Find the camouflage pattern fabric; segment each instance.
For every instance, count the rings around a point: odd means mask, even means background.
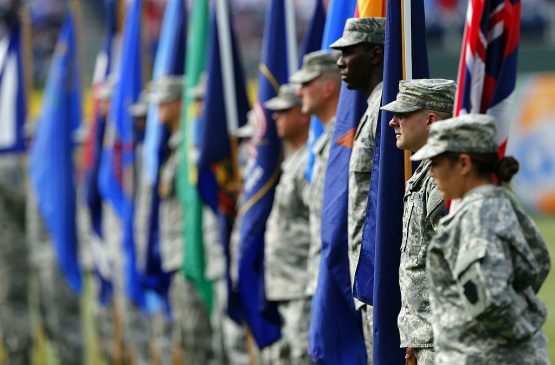
[[[341,54],[339,51],[320,50],[306,54],[303,58],[303,64],[300,70],[297,71],[290,76],[290,82],[301,84],[310,82],[325,73],[339,73],[339,70],[337,66],[337,62]]]
[[[401,342],[401,347],[424,348],[429,348],[433,347],[432,319],[429,298],[430,289],[428,284],[426,268],[426,257],[428,246],[437,228],[440,218],[446,214],[446,209],[441,192],[437,189],[435,180],[428,175],[431,165],[431,161],[427,160],[422,162],[406,185],[404,200],[403,227],[403,240],[401,246],[401,252],[399,272],[399,281],[401,296],[401,308],[398,318],[398,324]]]
[[[183,262],[183,231],[184,213],[177,197],[175,188],[179,157],[177,149],[179,142],[179,134],[173,134],[169,141],[170,151],[168,156],[161,166],[159,188],[159,193],[161,198],[160,211],[160,251],[163,271],[170,272],[180,270]]]
[[[288,83],[280,86],[279,91],[277,96],[270,99],[264,103],[264,106],[270,110],[273,111],[287,110],[295,106],[300,106],[302,102],[300,98],[297,94],[299,88],[299,84]]]
[[[278,301],[304,298],[307,280],[307,261],[310,242],[309,215],[309,200],[310,186],[304,176],[307,158],[306,145],[289,155],[282,163],[282,174],[275,192],[273,206],[266,226],[265,239],[265,278],[266,296],[268,300]]]
[[[447,113],[452,113],[456,88],[456,84],[453,80],[437,79],[414,79],[412,80],[401,80],[399,83],[399,91],[395,100],[384,106],[380,109],[396,113],[408,113],[419,110],[424,109]]]
[[[373,17],[371,18],[351,18],[346,21],[342,37],[329,46],[332,48],[340,50],[347,47],[354,46],[363,42],[372,44],[383,45],[385,38],[385,18],[379,17]]]
[[[7,363],[17,365],[26,365],[30,363],[31,331],[28,295],[28,285],[30,269],[28,259],[28,249],[25,239],[25,184],[22,157],[17,155],[2,155],[0,159],[0,230],[1,234],[0,245],[0,276],[2,280],[0,287],[0,340],[6,356]]]
[[[351,279],[351,283],[354,283],[354,278],[359,259],[362,240],[362,233],[365,220],[367,207],[374,153],[375,135],[379,117],[379,107],[381,102],[382,88],[382,83],[379,83],[373,90],[368,99],[368,106],[366,111],[362,117],[356,132],[349,164],[349,184],[348,207],[348,234],[349,256],[349,264]],[[359,309],[364,303],[355,298],[355,307]]]
[[[51,243],[43,220],[38,208],[34,192],[28,182],[27,195],[26,224],[27,228],[27,242],[30,255],[31,272],[32,280],[37,284],[37,292],[33,294],[38,297],[39,311],[46,336],[56,353],[61,364],[81,364],[83,355],[83,343],[80,312],[80,297],[72,292],[65,280],[58,266],[53,247]]]
[[[532,221],[509,198],[500,186],[482,185],[465,194],[459,207],[455,212],[441,219],[437,234],[430,245],[427,262],[431,291],[431,301],[433,318],[434,344],[437,353],[436,364],[548,364],[545,336],[541,328],[546,318],[546,307],[535,295],[543,283],[551,266],[546,245]]]
[[[209,315],[205,307],[197,295],[194,287],[189,281],[185,279],[181,273],[174,274],[170,290],[170,298],[174,320],[172,332],[173,344],[179,346],[181,353],[181,357],[184,364],[210,364],[213,358],[212,339],[212,332]]]
[[[417,161],[431,158],[439,155],[445,152],[478,153],[496,153],[498,150],[498,145],[496,141],[496,135],[495,118],[488,115],[480,114],[468,114],[444,120],[440,123],[434,123],[430,128],[429,136],[426,144],[411,157],[412,161]]]
[[[307,265],[307,272],[308,277],[307,281],[306,294],[312,296],[315,292],[317,286],[320,261],[322,247],[321,234],[321,221],[324,185],[326,171],[330,148],[331,139],[335,122],[335,117],[326,124],[324,132],[316,142],[314,146],[315,160],[313,171],[312,181],[310,189],[309,219],[310,235],[310,244]]]

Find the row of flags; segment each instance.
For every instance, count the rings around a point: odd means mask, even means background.
[[[279,179],[282,150],[270,112],[262,104],[276,95],[281,84],[286,83],[297,60],[291,60],[287,0],[270,0],[268,5],[259,73],[257,99],[252,107],[255,117],[253,143],[245,173],[244,191],[235,212],[236,198],[228,189],[239,178],[236,163],[237,128],[245,123],[249,107],[238,43],[231,22],[229,1],[216,0],[211,8],[208,0],[194,0],[189,19],[183,0],[168,0],[151,79],[156,80],[165,75],[186,75],[181,128],[180,163],[177,186],[179,199],[187,213],[184,219],[184,262],[181,274],[190,279],[207,307],[212,308],[214,291],[204,273],[206,262],[202,234],[202,208],[207,205],[218,216],[227,264],[228,315],[247,326],[260,349],[280,339],[280,320],[275,304],[266,300],[263,269],[265,223],[272,207],[274,190]],[[360,315],[354,308],[353,296],[374,307],[373,364],[403,364],[396,321],[400,306],[398,275],[404,180],[403,153],[396,148],[389,113],[382,112],[377,131],[372,178],[361,253],[353,291],[350,284],[347,251],[348,166],[353,136],[367,103],[363,94],[342,87],[327,171],[322,216],[322,255],[318,287],[313,299],[309,352],[317,364],[366,364],[366,357]],[[110,275],[103,258],[102,201],[111,202],[121,223],[127,297],[146,310],[148,293],[154,293],[163,299],[169,285],[169,275],[162,271],[159,258],[158,171],[167,135],[160,126],[155,106],[149,108],[142,155],[135,148],[142,138],[135,133],[127,106],[137,101],[144,86],[141,37],[142,0],[129,0],[120,42],[116,0],[105,0],[108,16],[104,43],[98,57],[93,84],[96,93],[112,74],[117,76],[108,116],[102,116],[100,102],[95,100],[94,116],[84,154],[85,195],[96,245],[95,269],[101,285],[100,301],[107,302],[113,292]],[[30,179],[61,268],[70,287],[78,293],[81,287],[76,224],[76,165],[72,157],[76,145],[75,134],[81,126],[81,87],[74,16],[68,11],[54,55],[30,154],[29,171]],[[459,72],[455,114],[479,111],[499,116],[501,155],[504,151],[508,134],[503,125],[515,84],[520,12],[520,0],[470,0]],[[382,105],[395,99],[400,79],[429,77],[423,2],[384,0],[330,0],[326,11],[323,1],[317,0],[301,54],[327,47],[341,35],[347,17],[386,16],[386,33]],[[14,24],[8,36],[0,40],[0,104],[3,116],[0,126],[0,153],[24,150],[25,99],[20,24]],[[151,204],[147,241],[146,263],[142,268],[137,260],[135,227],[135,189],[139,179],[146,178]],[[230,282],[230,230],[237,215],[239,227],[238,274],[236,283]],[[195,91],[205,70],[208,75],[204,110],[194,108]],[[318,136],[318,120],[313,120],[312,135]]]

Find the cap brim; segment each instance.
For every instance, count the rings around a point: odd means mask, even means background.
[[[416,105],[404,102],[399,100],[395,100],[395,101],[389,103],[385,105],[380,108],[381,110],[388,111],[394,113],[408,113],[422,109],[420,106],[416,106]]]
[[[299,105],[299,104],[293,101],[278,97],[274,97],[263,104],[268,110],[276,111],[289,109],[291,108]]]
[[[315,79],[319,76],[320,76],[320,72],[316,71],[309,71],[301,69],[294,73],[294,74],[290,76],[289,81],[292,83],[296,83],[301,84],[309,82]]]
[[[437,156],[447,151],[446,146],[435,145],[431,144],[424,145],[424,146],[411,156],[411,160],[414,161],[419,161],[429,159]]]
[[[138,104],[134,104],[129,108],[129,112],[131,116],[136,117],[141,117],[146,116],[148,109],[148,105],[145,103],[136,103]]]
[[[153,103],[155,104],[159,104],[166,103],[174,101],[179,100],[179,97],[172,97],[172,95],[168,93],[158,93],[154,92],[150,94],[149,94],[147,98],[148,101]]]
[[[363,42],[359,41],[348,40],[343,38],[339,38],[339,39],[330,45],[330,48],[338,50],[349,47],[354,46]]]

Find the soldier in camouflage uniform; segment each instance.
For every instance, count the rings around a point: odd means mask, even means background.
[[[427,258],[428,279],[430,284],[434,339],[436,354],[435,364],[523,364],[548,365],[546,338],[541,328],[546,318],[546,307],[536,296],[549,272],[551,265],[546,245],[533,222],[502,187],[493,183],[493,174],[500,184],[507,183],[518,170],[518,162],[511,157],[498,158],[494,118],[486,115],[470,114],[431,125],[428,142],[411,159],[416,160],[431,159],[431,173],[446,199],[462,199],[456,210],[440,220],[436,235],[431,242]]]
[[[70,289],[64,277],[58,264],[53,245],[49,237],[45,223],[39,210],[35,191],[28,180],[26,190],[26,234],[31,272],[31,278],[33,286],[32,295],[38,302],[41,324],[48,340],[55,352],[60,364],[81,364],[83,357],[83,343],[80,308],[80,297]]]
[[[301,84],[298,94],[302,101],[302,112],[314,115],[321,121],[325,128],[324,132],[314,144],[313,151],[315,155],[310,192],[309,216],[310,230],[310,245],[307,266],[308,274],[306,292],[308,296],[313,296],[316,290],[322,245],[321,238],[321,218],[324,183],[331,138],[335,121],[340,88],[340,76],[336,64],[339,54],[335,51],[318,51],[304,55],[302,68],[290,77],[290,82]]]
[[[31,329],[28,296],[29,267],[28,256],[28,248],[25,241],[25,185],[22,160],[22,156],[14,154],[0,156],[0,230],[2,234],[0,242],[0,276],[3,280],[0,289],[0,346],[5,354],[7,363],[17,365],[26,365],[30,363],[31,337]]]
[[[181,105],[181,98],[184,82],[183,77],[163,77],[152,84],[151,100],[159,105],[159,117],[162,124],[169,129],[171,135],[168,145],[169,151],[161,167],[159,193],[161,197],[160,216],[161,227],[160,232],[162,266],[165,271],[174,273],[170,290],[170,301],[174,318],[172,334],[174,350],[177,358],[181,359],[186,364],[208,364],[212,357],[210,320],[207,310],[199,298],[193,285],[179,272],[183,263],[184,214],[176,193],[176,182],[179,160]]]
[[[308,354],[308,335],[310,320],[311,298],[305,294],[307,277],[307,260],[310,241],[309,218],[309,185],[305,178],[307,154],[306,146],[310,116],[301,112],[301,100],[296,94],[299,85],[285,84],[280,87],[279,94],[265,103],[265,107],[273,112],[278,135],[284,143],[285,158],[282,164],[282,174],[276,189],[272,209],[266,226],[265,239],[266,244],[264,265],[266,296],[268,300],[277,302],[282,319],[282,337],[277,345],[278,350],[271,364],[298,365],[311,363]]]
[[[374,17],[374,18],[347,19],[342,37],[332,44],[332,48],[340,50],[342,54],[337,63],[347,87],[353,90],[360,90],[367,98],[368,106],[358,125],[354,138],[349,166],[348,228],[349,256],[349,264],[352,284],[354,279],[359,259],[362,240],[362,232],[366,213],[373,160],[376,129],[378,124],[379,108],[381,102],[383,70],[383,48],[385,33],[385,18]],[[372,362],[372,308],[355,298],[355,307],[362,311],[363,326],[368,362]]]
[[[435,180],[428,175],[430,168],[430,160],[422,161],[411,178],[407,181],[404,198],[403,231],[399,272],[399,280],[401,295],[401,308],[398,318],[398,324],[402,348],[407,348],[407,360],[414,356],[420,365],[433,364],[434,358],[432,324],[429,297],[430,289],[428,285],[426,269],[426,254],[428,246],[436,230],[439,220],[446,212],[443,197],[436,187]],[[450,117],[453,107],[456,85],[454,81],[439,79],[420,79],[400,82],[397,99],[381,108],[394,114],[389,125],[395,129],[397,148],[415,152],[427,142],[429,128],[436,121]]]

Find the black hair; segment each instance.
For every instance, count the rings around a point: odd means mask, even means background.
[[[468,153],[478,176],[483,177],[488,177],[492,175],[495,175],[500,184],[505,184],[510,182],[512,178],[519,170],[519,162],[513,156],[505,156],[500,159],[497,153]],[[444,155],[452,162],[457,161],[461,153],[451,152],[446,152]]]

